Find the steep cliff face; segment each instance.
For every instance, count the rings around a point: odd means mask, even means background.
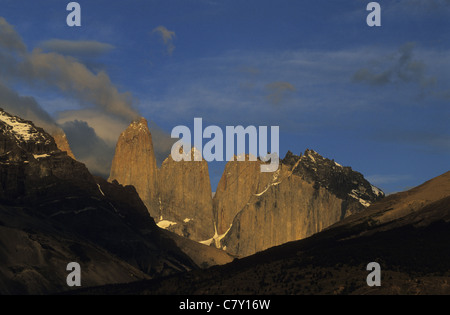
[[[155,218],[159,217],[158,193],[157,186],[157,166],[153,146],[151,134],[149,130],[147,121],[143,118],[133,122],[119,137],[114,158],[112,164],[110,176],[108,180],[111,182],[115,180],[122,185],[131,185],[135,187],[139,195],[146,206],[151,216]]]
[[[252,177],[254,182],[258,181],[257,189],[247,199],[243,207],[238,210],[228,231],[221,241],[220,246],[232,254],[240,256],[247,256],[262,250],[291,241],[306,238],[341,220],[350,214],[363,210],[372,202],[381,199],[384,195],[381,191],[367,182],[360,174],[322,157],[316,152],[307,150],[303,156],[295,156],[289,153],[283,161],[278,171],[272,174],[272,178],[261,180],[262,176],[258,172],[254,172]],[[234,201],[225,199],[215,201],[215,204],[233,205]],[[249,162],[241,162],[243,167]],[[221,207],[226,210],[226,205]]]
[[[282,163],[293,167],[298,162],[299,162],[293,173],[308,182],[321,187],[325,188],[333,194],[346,202],[343,209],[343,213],[344,217],[357,212],[369,206],[374,202],[384,198],[384,193],[379,189],[368,182],[361,173],[355,171],[350,167],[344,167],[332,160],[323,157],[315,151],[307,149],[304,155],[298,156],[288,152]]]
[[[214,235],[214,224],[212,206],[212,195],[207,162],[204,160],[200,162],[193,161],[185,161],[175,162],[170,155],[162,164],[158,171],[151,136],[146,120],[142,118],[138,121],[133,122],[121,135],[118,141],[109,179],[110,182],[116,181],[120,184],[134,186],[148,209],[150,214],[162,229],[166,229],[193,240],[202,241]],[[192,157],[195,151],[191,151]]]
[[[247,154],[244,162],[237,161],[235,156],[234,160],[227,163],[222,177],[220,180],[213,199],[214,216],[216,224],[217,234],[222,235],[228,231],[235,217],[238,213],[249,201],[252,196],[257,193],[259,188],[264,188],[271,179],[273,175],[270,173],[261,173],[260,169],[261,161],[250,161]]]
[[[208,165],[205,160],[199,161],[194,161],[194,155],[196,151],[193,148],[191,152],[192,161],[182,161],[176,162],[170,156],[164,161],[158,174],[159,183],[160,203],[160,215],[158,225],[174,232],[180,235],[197,241],[201,241],[211,237],[214,233],[214,229],[212,205],[212,194],[208,169]]]
[[[66,135],[62,129],[57,129],[52,132],[50,132],[50,134],[53,138],[59,150],[66,152],[68,156],[74,159],[76,159],[71,149]]]
[[[95,190],[95,183],[84,164],[78,162],[69,157],[66,153],[59,150],[53,138],[42,129],[37,127],[31,122],[9,114],[0,110],[0,199],[4,201],[15,202],[19,199],[26,199],[30,200],[46,196],[44,192],[57,191],[62,188],[55,184],[61,181],[68,181],[72,187],[82,186],[86,189]]]
[[[289,152],[281,162],[280,169],[273,173],[261,173],[261,160],[251,161],[247,154],[244,162],[235,160],[227,164],[213,199],[211,197],[211,190],[207,162],[203,160],[198,162],[194,161],[195,150],[191,151],[192,161],[175,162],[170,155],[162,164],[161,169],[157,171],[150,133],[146,121],[142,120],[131,124],[119,139],[109,181],[117,180],[121,184],[134,186],[143,200],[159,227],[196,241],[209,245],[214,242],[216,246],[225,249],[231,254],[245,256],[287,242],[304,238],[316,233],[354,213],[359,212],[384,196],[382,192],[365,180],[361,174],[330,160],[311,150],[306,150],[304,155],[297,156]]]
[[[279,178],[259,193],[253,195],[248,202],[241,210],[234,219],[230,230],[226,235],[221,244],[228,252],[241,256],[247,256],[262,250],[291,241],[305,238],[340,220],[342,216],[342,201],[323,187],[316,187],[297,176],[289,173],[289,167],[281,165]]]

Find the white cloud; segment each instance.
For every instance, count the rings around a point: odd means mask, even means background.
[[[374,185],[378,185],[380,186],[399,183],[400,182],[408,181],[414,178],[410,175],[400,174],[375,174],[377,175],[366,176],[367,180]]]
[[[76,98],[82,106],[88,107],[92,106],[103,111],[122,118],[128,122],[140,116],[133,107],[130,93],[120,92],[105,71],[95,73],[88,69],[85,65],[74,58],[53,52],[45,53],[39,48],[28,52],[20,36],[4,18],[0,17],[0,70],[4,79],[17,81],[57,91],[67,96]],[[59,42],[59,47],[63,43]]]
[[[86,122],[95,132],[98,136],[107,143],[115,146],[121,132],[127,128],[130,122],[127,122],[113,115],[94,109],[81,109],[83,110],[63,111],[58,113],[57,122],[62,125],[68,122],[75,121],[77,120]]]
[[[77,41],[71,40],[51,39],[40,43],[40,47],[47,51],[51,52],[55,52],[63,55],[80,56],[85,56],[94,57],[108,52],[115,47],[109,44],[96,41],[80,40]]]

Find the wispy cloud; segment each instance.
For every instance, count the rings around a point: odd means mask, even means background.
[[[436,78],[431,77],[427,75],[425,62],[415,59],[413,51],[416,45],[415,43],[406,43],[395,53],[388,56],[384,56],[379,59],[372,62],[372,66],[359,69],[353,76],[353,82],[366,83],[370,85],[381,86],[389,84],[408,83],[414,83],[418,84],[420,88],[426,88],[432,85],[436,82]]]
[[[89,57],[96,57],[112,50],[114,46],[109,44],[96,41],[80,40],[76,41],[72,40],[53,39],[42,42],[39,46],[46,51],[51,52],[55,52],[62,55],[76,56]]]
[[[117,88],[111,81],[106,72],[102,71],[95,73],[91,72],[87,67],[75,59],[55,53],[43,53],[39,50],[34,50],[18,65],[20,78],[29,81],[30,83],[51,88],[57,88],[62,92],[70,96],[73,96],[80,100],[80,104],[87,106],[94,106],[112,114],[123,118],[130,121],[140,116],[133,107],[130,94],[119,92]]]
[[[0,96],[2,100],[2,107],[12,113],[34,121],[49,131],[62,125],[70,134],[69,141],[73,140],[73,151],[80,160],[85,163],[92,172],[103,175],[107,173],[108,160],[112,160],[115,144],[121,131],[134,119],[140,116],[138,112],[134,107],[130,92],[120,92],[105,71],[93,72],[79,60],[65,54],[71,50],[79,54],[92,54],[103,53],[113,48],[110,45],[93,41],[72,41],[52,40],[41,43],[43,47],[50,52],[44,52],[40,47],[29,52],[20,35],[4,18],[0,17],[0,70],[2,82],[0,82]],[[21,96],[10,87],[14,83],[21,85],[28,84],[29,87],[58,94],[76,100],[79,109],[65,112],[64,119],[60,117],[57,122],[42,108],[35,98]],[[97,150],[89,149],[95,144],[99,145]]]
[[[104,140],[100,138],[92,127],[85,121],[73,120],[65,123],[61,126],[66,134],[72,150],[75,154],[77,158],[87,164],[90,170],[96,175],[107,177],[109,176],[112,159],[111,158],[114,154],[114,146],[108,145]]]
[[[80,104],[87,107],[92,106],[99,108],[104,111],[120,117],[126,120],[132,120],[140,116],[133,107],[131,98],[129,93],[125,93],[119,92],[118,88],[112,83],[107,73],[103,71],[95,73],[90,70],[83,64],[77,60],[71,57],[62,55],[54,52],[46,53],[39,49],[34,49],[31,53],[24,49],[25,45],[22,41],[20,36],[7,21],[1,17],[0,22],[0,50],[9,50],[9,58],[4,59],[0,58],[0,65],[3,69],[3,73],[6,78],[13,80],[25,81],[33,85],[46,88],[57,89],[61,92],[69,96],[77,98],[80,102]],[[18,53],[22,54],[18,58],[14,57]]]
[[[295,87],[290,83],[288,82],[273,82],[266,85],[265,88],[269,94],[266,97],[268,101],[272,104],[277,106],[281,104],[290,93],[296,91]]]
[[[162,83],[160,79],[151,77],[146,84],[150,86],[159,86],[168,90],[156,99],[150,95],[140,95],[139,98],[152,106],[145,106],[149,116],[165,122],[176,123],[196,117],[202,117],[212,123],[223,124],[245,124],[266,123],[274,125],[282,124],[285,129],[296,128],[304,122],[311,123],[311,115],[328,109],[334,115],[355,109],[360,110],[362,101],[347,89],[355,62],[362,64],[366,57],[361,51],[305,51],[273,52],[237,51],[226,51],[218,56],[197,59],[190,62],[175,62],[164,67],[163,71],[170,79]],[[316,122],[315,126],[320,129],[320,123]],[[327,93],[323,93],[323,89],[327,89]],[[192,77],[192,73],[199,74]],[[299,119],[293,121],[294,116]]]
[[[175,31],[171,31],[166,28],[166,27],[161,25],[153,29],[152,33],[155,33],[159,35],[162,39],[169,55],[173,55],[172,54],[175,49],[175,45],[173,43],[173,42],[176,37]]]
[[[243,73],[249,74],[253,76],[257,76],[261,74],[261,70],[255,67],[249,66],[241,66],[240,68],[239,66],[239,71],[241,71]]]
[[[424,14],[432,12],[434,13],[438,11],[445,14],[445,13],[450,11],[450,0],[393,0],[386,3],[386,10],[387,14],[395,12],[398,14],[398,12],[405,12],[411,14]]]
[[[117,140],[121,132],[126,129],[129,123],[118,117],[97,109],[81,109],[77,110],[67,110],[58,112],[56,119],[59,125],[63,125],[72,121],[79,121],[86,122],[90,126],[95,129],[96,134],[111,146],[115,146]]]
[[[441,154],[445,152],[450,153],[450,133],[446,127],[446,131],[442,132],[426,130],[410,130],[408,131],[391,129],[393,130],[386,130],[377,134],[376,137],[378,140],[411,146],[423,151],[430,152],[435,152]]]
[[[366,176],[367,180],[374,185],[378,185],[380,186],[398,183],[400,182],[407,181],[412,179],[412,176],[408,174],[378,174],[374,175]]]
[[[209,124],[226,125],[246,125],[257,124],[278,125],[283,132],[299,132],[317,137],[319,133],[345,131],[350,137],[362,137],[371,141],[393,141],[389,138],[414,124],[419,133],[425,132],[432,123],[430,105],[436,110],[443,109],[448,112],[447,106],[442,99],[436,100],[434,93],[437,89],[442,89],[449,78],[447,52],[405,44],[402,50],[395,47],[362,47],[336,51],[304,50],[275,52],[229,51],[217,56],[197,59],[188,63],[175,62],[162,68],[169,80],[162,82],[160,78],[151,78],[146,84],[153,86],[170,87],[157,98],[149,94],[138,96],[145,103],[146,115],[169,126],[190,123],[194,117],[203,117]],[[390,69],[388,83],[379,87],[383,88],[383,93],[366,81],[357,85],[352,79],[355,72],[365,67],[373,74]],[[433,93],[425,93],[423,100],[418,98],[423,82],[436,77],[436,84],[429,87]],[[395,126],[401,126],[399,130],[393,130],[381,138],[374,139],[374,133]],[[440,117],[436,133],[445,129]],[[416,125],[417,117],[423,117],[422,124]],[[441,140],[441,146],[434,149],[445,150]],[[393,52],[386,56],[386,51]],[[273,106],[278,103],[283,106]]]
[[[11,52],[25,53],[27,49],[20,36],[15,30],[13,26],[8,23],[4,17],[0,17],[0,46],[1,48]]]
[[[0,81],[0,93],[1,107],[6,111],[12,114],[17,115],[23,118],[28,120],[32,120],[36,125],[45,129],[49,132],[53,132],[58,128],[57,124],[54,120],[40,105],[35,98],[31,97],[21,96],[15,91],[4,85]]]

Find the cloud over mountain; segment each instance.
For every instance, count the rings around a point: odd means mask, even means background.
[[[13,113],[34,121],[46,129],[59,128],[58,124],[53,117],[44,110],[35,98],[22,96],[9,86],[15,83],[24,84],[45,90],[60,93],[66,97],[75,99],[80,108],[67,113],[64,120],[58,119],[68,134],[69,141],[73,143],[73,150],[76,156],[90,168],[93,173],[107,175],[106,168],[112,158],[116,141],[120,130],[114,131],[140,116],[138,112],[134,107],[130,93],[120,91],[105,71],[94,72],[76,58],[64,55],[70,52],[83,55],[104,53],[114,47],[111,45],[94,41],[70,41],[53,39],[40,44],[47,52],[39,48],[28,50],[20,35],[5,18],[0,17],[0,74],[2,75],[0,83],[0,96],[2,100],[2,106]],[[92,117],[96,117],[95,124],[91,125],[87,123]]]

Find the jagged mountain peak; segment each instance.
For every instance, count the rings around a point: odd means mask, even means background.
[[[334,167],[344,167],[333,160],[335,159],[331,160],[322,156],[322,155],[315,151],[311,149],[306,149],[304,153],[300,155],[300,159],[304,162],[309,162],[317,165],[320,164],[326,164],[327,166]],[[296,156],[294,155],[291,153],[292,156]]]
[[[57,128],[50,133],[52,137],[53,137],[57,146],[61,151],[66,152],[68,156],[74,159],[76,159],[75,155],[74,154],[71,149],[67,136],[64,131],[60,128]]]
[[[343,166],[332,159],[325,158],[315,151],[308,148],[303,155],[297,156],[289,151],[286,155],[282,162],[296,168],[292,170],[294,174],[299,176],[309,182],[314,182],[316,186],[320,186],[329,190],[341,199],[351,201],[357,200],[362,206],[367,207],[372,203],[379,200],[385,196],[384,192],[380,189],[374,186],[367,181],[362,174],[347,166]]]
[[[77,162],[68,156],[66,152],[59,150],[53,137],[43,129],[35,126],[33,122],[18,117],[1,110],[0,115],[0,173],[2,180],[0,187],[0,201],[8,202],[18,202],[18,200],[32,200],[39,197],[43,193],[56,192],[63,193],[63,188],[59,183],[71,180],[71,188],[78,189],[95,190],[95,184],[84,164]]]
[[[6,112],[0,108],[0,127],[4,135],[8,135],[14,137],[18,143],[29,142],[41,143],[45,145],[50,145],[53,141],[52,137],[41,128],[35,126],[32,122],[10,114]]]
[[[10,146],[12,142],[16,143],[18,147],[35,154],[41,155],[44,153],[49,153],[53,151],[60,150],[67,153],[68,156],[74,159],[76,159],[71,149],[65,132],[59,126],[47,126],[45,130],[35,125],[33,122],[11,114],[0,108],[0,130],[5,137],[13,141],[10,142]]]
[[[382,192],[365,180],[363,175],[322,156],[314,150],[308,149],[298,157],[289,150],[276,173],[261,173],[257,162],[227,163],[214,197],[214,212],[218,235],[221,237],[220,246],[235,255],[245,256],[266,248],[310,236],[354,213],[364,210],[371,204],[385,196]]]
[[[49,156],[55,153],[61,153],[51,135],[44,131],[43,129],[36,126],[32,122],[10,114],[0,109],[0,163],[26,163],[33,160]]]
[[[141,131],[146,133],[150,133],[147,119],[143,117],[141,117],[137,119],[131,122],[131,123],[125,131],[125,132],[136,131]]]

